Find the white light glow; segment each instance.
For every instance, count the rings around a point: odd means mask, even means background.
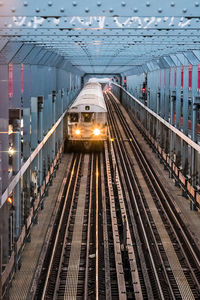
[[[100,136],[100,131],[97,127],[95,130],[94,128],[94,135],[98,136],[99,134]]]
[[[14,148],[11,146],[10,146],[8,150],[9,155],[12,156],[13,156],[13,155],[15,152]]]

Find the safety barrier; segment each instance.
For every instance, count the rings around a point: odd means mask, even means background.
[[[177,165],[173,159],[173,155],[165,152],[163,145],[161,145],[161,139],[159,141],[152,136],[151,130],[148,126],[148,119],[153,117],[155,121],[154,127],[156,127],[158,123],[160,127],[162,126],[181,140],[185,142],[196,154],[200,154],[200,146],[185,135],[179,130],[154,112],[119,85],[115,83],[113,83],[112,91],[124,105],[130,109],[134,115],[134,119],[138,125],[138,129],[142,132],[148,142],[154,149],[158,154],[165,167],[169,169],[170,175],[174,177],[176,185],[179,185],[183,192],[183,196],[188,196],[190,200],[190,209],[195,210],[200,209],[200,186],[192,185],[190,181],[191,178],[188,176],[184,176],[182,167]]]
[[[48,188],[52,181],[52,177],[53,177],[55,173],[59,163],[60,163],[63,150],[63,145],[62,145],[59,150],[55,158],[47,175],[46,176],[42,186],[36,198],[32,204],[32,206],[30,209],[29,214],[23,227],[20,235],[15,245],[15,249],[12,253],[10,257],[9,261],[4,270],[2,274],[2,284],[4,292],[5,295],[7,290],[7,289],[11,282],[15,272],[18,269],[20,269],[21,263],[21,255],[26,242],[30,242],[30,230],[33,224],[37,223],[36,221],[38,216],[39,210],[43,208],[43,202],[45,197],[47,193]]]

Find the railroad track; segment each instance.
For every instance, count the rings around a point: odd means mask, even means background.
[[[179,220],[173,221],[175,217],[171,215],[170,207],[167,212],[164,196],[165,192],[161,187],[157,187],[158,182],[136,142],[134,137],[114,100],[110,98],[107,104],[108,106],[111,134],[114,139],[114,143],[104,142],[105,152],[88,154],[80,153],[73,154],[70,171],[67,178],[58,215],[54,227],[52,238],[43,265],[43,269],[34,299],[123,299],[199,299],[199,284],[198,251],[192,243],[186,249],[185,244],[189,237],[187,232],[180,237],[180,232],[183,224]]]
[[[200,299],[200,254],[193,239],[175,209],[172,202],[159,181],[150,165],[139,146],[122,113],[113,96],[110,93],[106,95],[110,121],[111,135],[114,140],[113,145],[115,151],[117,168],[123,188],[123,196],[126,200],[126,207],[128,222],[130,228],[132,243],[137,245],[135,247],[135,253],[142,291],[144,298],[159,299]]]
[[[123,299],[127,299],[127,291],[125,273],[129,275],[128,271],[124,269],[124,262],[121,250],[120,231],[120,224],[116,222],[117,216],[117,208],[115,205],[114,179],[111,172],[113,167],[112,159],[109,155],[107,145],[104,153],[78,154],[74,154],[71,164],[71,171],[67,179],[62,198],[63,200],[54,227],[54,232],[43,265],[42,271],[35,295],[34,299]]]

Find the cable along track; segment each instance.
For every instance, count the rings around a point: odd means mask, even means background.
[[[192,238],[188,238],[188,233],[186,228],[182,228],[183,224],[178,219],[174,212],[174,207],[170,208],[170,202],[166,197],[166,193],[153,172],[135,139],[135,137],[129,127],[119,107],[114,100],[114,96],[109,93],[106,97],[110,100],[107,103],[112,131],[112,137],[115,139],[113,144],[115,149],[115,153],[118,158],[117,162],[119,170],[121,169],[121,179],[127,187],[128,193],[124,192],[130,196],[131,204],[138,228],[141,235],[141,240],[147,244],[142,246],[144,251],[146,261],[150,282],[153,274],[152,289],[154,297],[164,299],[175,299],[179,298],[186,299],[199,299],[200,295],[199,282],[199,253]],[[123,128],[124,137],[120,132]],[[128,221],[132,223],[130,215]],[[156,290],[160,292],[156,296]],[[130,207],[130,202],[126,208]],[[119,167],[120,163],[123,166]]]

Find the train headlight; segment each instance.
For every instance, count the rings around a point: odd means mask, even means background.
[[[97,136],[100,135],[100,131],[97,127],[96,130],[95,128],[93,132],[94,134],[95,135]]]
[[[75,133],[77,134],[75,135],[80,135],[80,130],[78,129],[76,129]]]

